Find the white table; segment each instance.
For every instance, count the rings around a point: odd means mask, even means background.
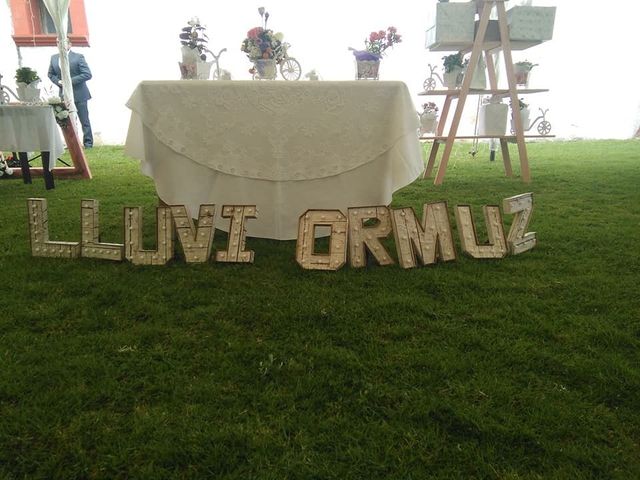
[[[23,179],[25,183],[31,183],[31,176],[28,163],[27,152],[41,152],[46,189],[54,188],[53,176],[50,171],[55,167],[56,159],[60,157],[64,151],[64,142],[58,126],[55,120],[52,106],[46,105],[35,105],[9,104],[0,106],[0,150],[5,151],[18,152],[21,162]]]
[[[296,238],[299,216],[308,209],[339,209],[346,213],[348,207],[389,204],[395,191],[409,184],[422,173],[424,165],[417,134],[418,122],[416,111],[406,86],[400,82],[349,81],[345,82],[223,81],[146,81],[138,84],[127,105],[132,111],[125,152],[141,161],[142,172],[154,179],[158,196],[167,204],[185,204],[193,216],[197,216],[199,204],[214,203],[221,209],[222,205],[257,205],[259,217],[246,222],[248,236],[286,240]],[[217,227],[225,229],[228,221],[217,216]]]

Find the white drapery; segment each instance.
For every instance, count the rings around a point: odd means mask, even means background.
[[[44,3],[54,23],[57,33],[57,40],[59,52],[59,59],[63,90],[63,95],[72,113],[72,120],[76,121],[76,112],[69,66],[67,45],[68,45],[67,33],[68,17],[68,13],[70,0],[43,0]]]

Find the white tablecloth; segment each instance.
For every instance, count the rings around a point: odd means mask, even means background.
[[[258,205],[258,218],[246,222],[249,236],[279,239],[296,239],[298,217],[308,209],[339,209],[346,213],[348,207],[390,204],[393,192],[415,180],[423,170],[423,160],[417,134],[418,122],[415,109],[406,86],[400,82],[385,82],[175,81],[147,82],[138,85],[127,104],[132,111],[125,152],[141,161],[142,171],[154,179],[158,195],[165,203],[186,205],[195,217],[202,203]],[[217,227],[224,229],[228,221],[218,218]]]
[[[51,106],[11,105],[0,105],[0,150],[18,152],[39,152],[46,151],[50,152],[50,168],[54,168],[56,159],[60,157],[64,151],[64,142]]]

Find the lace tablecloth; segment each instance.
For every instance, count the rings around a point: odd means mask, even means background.
[[[249,236],[283,239],[296,238],[298,217],[308,208],[322,209],[389,204],[394,191],[412,182],[423,170],[423,162],[417,135],[418,122],[415,109],[405,84],[398,82],[171,81],[140,83],[127,104],[132,113],[126,148],[128,154],[141,160],[143,172],[153,178],[160,198],[171,204],[186,204],[196,217],[200,203],[232,204],[256,204],[259,211],[259,218],[246,222]]]
[[[39,152],[46,151],[50,152],[50,168],[54,167],[56,159],[61,156],[64,151],[64,142],[60,131],[55,120],[52,106],[10,105],[0,105],[0,150],[18,152]]]

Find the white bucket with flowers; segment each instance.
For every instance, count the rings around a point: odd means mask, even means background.
[[[365,80],[369,79],[376,80],[379,78],[379,72],[380,62],[384,55],[387,49],[402,41],[401,35],[398,35],[396,27],[390,26],[386,30],[381,30],[377,32],[371,32],[369,36],[365,41],[365,50],[357,50],[353,48],[349,48],[354,54],[356,61],[356,80]]]

